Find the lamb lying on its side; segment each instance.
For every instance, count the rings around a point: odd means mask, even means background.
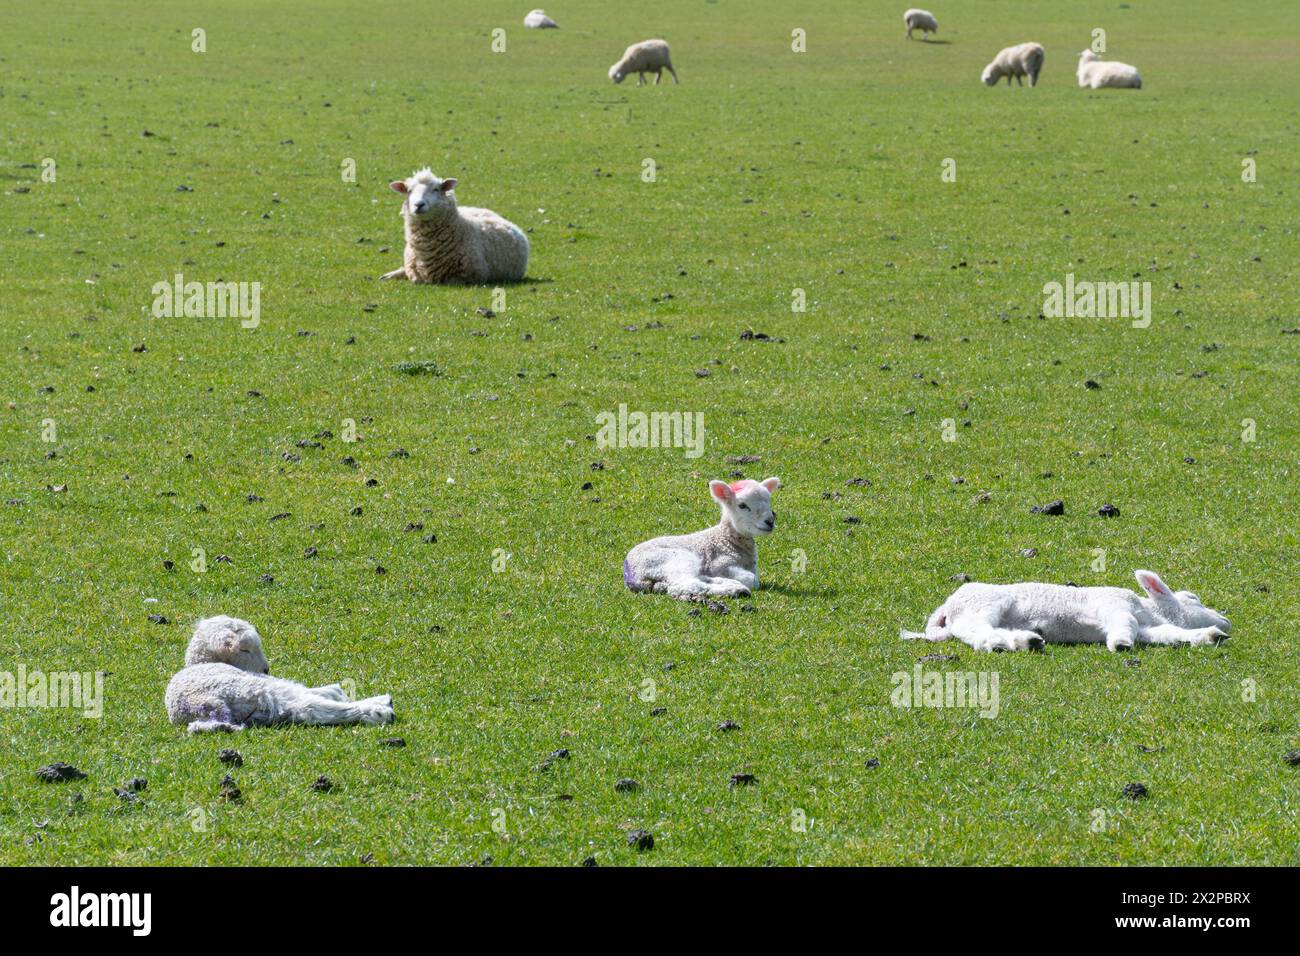
[[[956,638],[975,648],[988,651],[1039,650],[1047,643],[1105,643],[1111,651],[1130,650],[1134,644],[1216,644],[1227,638],[1231,623],[1220,613],[1204,606],[1196,595],[1188,591],[1172,592],[1156,573],[1139,569],[1134,575],[1149,597],[1116,587],[1076,587],[1038,583],[995,585],[976,583],[963,584],[930,616],[924,633],[900,631],[901,638],[940,641]]]
[[[394,718],[391,696],[385,694],[351,703],[338,683],[315,689],[270,675],[257,630],[248,622],[222,615],[200,620],[186,653],[186,667],[174,675],[167,688],[165,698],[168,715],[174,724],[186,724],[190,733],[243,730],[247,727],[291,723],[322,725],[363,723],[380,725]]]
[[[709,483],[710,492],[721,508],[721,520],[716,526],[693,534],[655,538],[635,546],[624,561],[624,583],[630,590],[665,593],[679,599],[696,599],[707,595],[739,597],[759,588],[755,538],[773,531],[776,516],[771,507],[771,495],[780,485],[779,478],[771,477],[760,483],[748,479],[730,484],[716,480]]]
[[[915,28],[923,31],[923,39],[927,39],[930,32],[937,32],[937,22],[933,14],[928,11],[916,8],[911,8],[904,13],[904,21],[907,28],[907,38],[912,40],[912,33]]]
[[[524,27],[534,29],[551,29],[558,28],[558,24],[540,9],[536,9],[529,12],[524,19]]]
[[[658,85],[662,77],[662,70],[667,69],[672,75],[675,83],[680,82],[671,62],[668,44],[663,39],[653,39],[630,45],[619,61],[609,68],[608,75],[615,84],[621,83],[626,76],[633,72],[638,72],[638,86],[644,85],[644,74],[652,71],[656,76],[655,84]]]
[[[1022,77],[1028,75],[1031,87],[1035,86],[1044,60],[1044,49],[1039,43],[1028,42],[1002,49],[997,55],[985,68],[981,76],[982,81],[989,86],[996,85],[1001,78],[1005,76],[1009,86],[1014,75],[1018,85],[1023,85]]]
[[[426,167],[405,180],[390,182],[390,188],[406,197],[401,209],[405,224],[405,250],[403,267],[383,275],[382,279],[406,278],[415,283],[484,283],[522,280],[526,273],[530,249],[529,239],[520,228],[489,209],[473,207],[458,207],[453,191],[458,182],[454,178],[440,179]]]
[[[1115,61],[1103,61],[1090,49],[1080,52],[1077,73],[1079,86],[1093,89],[1104,88],[1126,88],[1141,89],[1142,85],[1141,77],[1135,66]]]

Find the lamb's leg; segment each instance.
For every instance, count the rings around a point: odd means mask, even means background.
[[[661,81],[662,77],[662,67],[657,69],[655,73],[656,77],[654,85],[659,85]]]
[[[193,734],[223,732],[237,732],[245,729],[245,725],[216,720],[196,720],[189,723],[187,729],[189,733]]]
[[[704,577],[700,579],[705,588],[704,593],[715,596],[730,597],[744,597],[750,594],[749,588],[739,581],[728,577]]]
[[[1201,645],[1218,644],[1230,636],[1216,627],[1196,629],[1187,629],[1166,623],[1142,628],[1137,631],[1137,642],[1147,644],[1172,645],[1178,644]]]
[[[708,584],[701,574],[701,561],[698,555],[683,549],[657,547],[638,554],[636,576],[639,581],[650,584],[650,590],[684,600],[695,598],[708,592]]]
[[[1131,650],[1137,638],[1137,622],[1130,614],[1122,613],[1108,619],[1105,624],[1106,644],[1108,649],[1113,652]]]
[[[380,277],[381,280],[387,280],[407,277],[405,266],[385,274]]]
[[[644,80],[644,71],[638,72],[638,87],[644,85],[645,81]]]
[[[673,77],[675,85],[679,85],[679,80],[674,68],[669,64],[667,68]]]
[[[950,626],[953,636],[978,650],[997,651],[1041,650],[1045,644],[1043,637],[1032,631],[996,627],[989,618],[980,616],[966,616],[951,622]]]
[[[339,701],[317,695],[304,688],[303,692],[287,703],[281,713],[281,718],[294,723],[317,725],[336,725],[360,723],[371,725],[386,723],[394,719],[390,696],[385,695],[354,702]]]
[[[346,701],[348,697],[340,684],[335,683],[330,685],[314,688],[310,688],[311,693],[330,699],[341,701]]]

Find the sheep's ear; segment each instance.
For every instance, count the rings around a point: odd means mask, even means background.
[[[1135,577],[1141,587],[1153,598],[1167,597],[1172,596],[1172,592],[1156,573],[1148,570],[1136,570]]]
[[[773,476],[762,481],[760,484],[771,493],[776,491],[780,486],[780,478]]]
[[[725,503],[733,499],[735,495],[732,489],[727,483],[717,480],[711,480],[709,484],[709,488],[712,495],[717,501]]]
[[[394,181],[389,184],[392,190],[399,193],[406,194],[408,190],[406,183],[402,179],[397,181]]]
[[[458,185],[458,181],[454,178],[450,178],[448,179],[444,179],[441,184],[441,191],[445,193],[450,192]]]

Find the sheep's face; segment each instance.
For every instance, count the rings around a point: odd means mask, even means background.
[[[242,620],[222,615],[198,621],[186,658],[186,664],[205,663],[225,663],[245,671],[264,674],[269,673],[269,665],[262,648],[259,634],[253,625]]]
[[[737,533],[747,537],[756,537],[768,534],[774,529],[776,515],[771,506],[771,495],[780,485],[779,478],[773,477],[760,482],[747,479],[730,484],[720,481],[710,481],[710,491],[713,497],[721,506],[723,517]]]
[[[442,179],[432,174],[428,169],[423,169],[406,180],[390,182],[390,188],[406,197],[402,210],[402,215],[423,220],[439,220],[455,214],[456,202],[452,192],[457,184],[455,178]]]
[[[981,79],[984,84],[988,86],[993,86],[997,84],[999,77],[994,75],[992,64],[985,67],[981,75]]]
[[[1206,607],[1195,593],[1188,591],[1173,592],[1154,572],[1141,570],[1134,572],[1137,580],[1155,604],[1162,617],[1170,623],[1188,629],[1216,627],[1227,634],[1231,626],[1228,618],[1214,609]]]
[[[1100,59],[1097,53],[1090,49],[1086,49],[1079,54],[1080,61],[1084,63],[1096,61]]]
[[[608,74],[613,83],[617,84],[621,83],[625,76],[620,63],[610,67]]]

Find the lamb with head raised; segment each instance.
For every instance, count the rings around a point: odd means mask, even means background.
[[[721,516],[718,525],[692,534],[654,538],[633,547],[624,560],[624,583],[632,591],[663,593],[684,600],[713,596],[742,597],[759,588],[756,539],[774,530],[776,515],[771,506],[771,495],[780,485],[780,478],[772,477],[759,482],[748,479],[731,483],[716,480],[709,483],[710,494],[720,506]]]
[[[257,630],[246,621],[222,615],[199,620],[185,655],[186,666],[172,677],[165,694],[166,708],[172,723],[186,725],[190,733],[242,730],[249,726],[266,726],[289,723],[321,725],[354,724],[380,724],[392,721],[394,714],[390,695],[382,695],[350,702],[340,684],[313,688],[271,675]]]
[[[1078,86],[1092,89],[1107,88],[1123,88],[1142,89],[1142,80],[1137,68],[1129,64],[1116,61],[1103,61],[1091,48],[1080,52],[1077,70]]]
[[[426,167],[406,179],[391,182],[389,187],[405,196],[401,211],[405,224],[405,250],[403,267],[383,275],[382,279],[404,278],[415,283],[474,283],[521,281],[526,274],[530,249],[528,237],[518,226],[489,209],[459,206],[453,192],[458,183],[457,179],[437,177]]]
[[[1129,650],[1136,644],[1216,645],[1229,637],[1230,622],[1223,614],[1205,606],[1197,595],[1189,591],[1173,592],[1154,571],[1139,570],[1134,573],[1146,596],[1118,587],[1080,587],[1039,583],[1000,585],[964,583],[929,618],[924,633],[900,631],[902,638],[932,641],[958,639],[981,651],[1041,650],[1046,643],[1105,643],[1111,651]]]

